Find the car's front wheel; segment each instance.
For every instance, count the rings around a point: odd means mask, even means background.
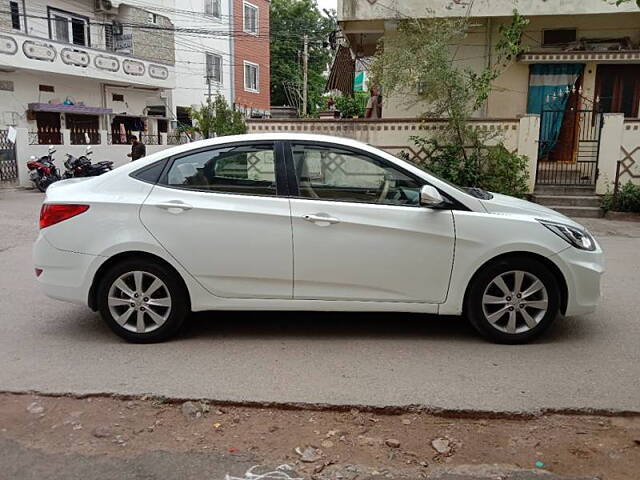
[[[497,343],[514,344],[525,343],[541,335],[553,322],[559,313],[560,299],[558,282],[548,267],[537,260],[525,257],[504,258],[485,267],[474,277],[467,299],[465,309],[470,322],[484,336]]]
[[[125,260],[109,269],[100,282],[97,294],[99,311],[109,327],[117,334],[128,341],[138,343],[151,343],[163,341],[174,335],[181,327],[189,311],[188,295],[183,284],[173,271],[160,263],[147,261]]]

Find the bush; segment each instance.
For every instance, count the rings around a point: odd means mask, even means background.
[[[356,97],[343,96],[336,99],[336,107],[344,118],[356,118],[364,116],[365,111],[364,106],[360,99]]]
[[[441,144],[436,140],[413,137],[415,144],[426,153],[426,159],[420,164],[436,175],[461,187],[475,187],[496,193],[500,193],[517,197],[524,197],[528,192],[527,158],[509,151],[501,142],[494,146],[483,146],[479,144],[474,147],[465,148],[463,153],[461,148],[455,145],[447,144]]]
[[[614,197],[613,193],[607,193],[603,198],[602,208],[606,211],[631,212],[640,212],[640,186],[636,185],[629,181],[618,192],[617,197]]]

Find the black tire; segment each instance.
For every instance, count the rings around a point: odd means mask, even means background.
[[[158,262],[151,260],[141,260],[129,259],[116,264],[109,269],[102,277],[99,283],[97,291],[97,301],[98,309],[102,317],[112,331],[127,341],[134,343],[155,343],[164,341],[176,335],[190,312],[190,305],[188,292],[182,281],[174,271]],[[109,294],[114,282],[127,273],[137,271],[143,272],[150,275],[144,277],[148,281],[153,275],[164,283],[162,294],[168,293],[171,303],[170,309],[166,310],[160,309],[160,314],[168,313],[166,321],[154,330],[142,334],[131,330],[132,326],[131,322],[135,323],[139,308],[131,313],[132,318],[123,325],[119,324],[114,317],[108,303]],[[152,329],[154,325],[148,313],[145,317],[146,323],[150,324]],[[158,314],[158,309],[154,306],[154,313]],[[123,300],[130,297],[123,296]],[[129,308],[122,306],[122,310]],[[147,310],[151,309],[147,306]]]
[[[482,268],[473,278],[467,296],[465,304],[465,313],[470,322],[480,334],[493,342],[503,344],[522,344],[533,340],[543,334],[551,325],[559,314],[560,306],[560,290],[557,279],[547,266],[535,259],[524,257],[508,257],[494,262]],[[509,319],[510,310],[494,324],[488,320],[483,303],[483,298],[488,287],[492,289],[489,294],[496,292],[497,285],[490,287],[494,279],[505,273],[506,282],[512,277],[509,272],[520,271],[535,277],[543,284],[546,291],[546,298],[541,300],[547,302],[546,314],[536,310],[526,310],[527,313],[538,312],[539,318],[535,327],[527,326],[518,305],[514,307],[504,304],[504,308],[515,309],[519,328],[525,330],[514,333],[506,332],[500,329],[507,329],[506,325],[499,323]],[[496,308],[488,312],[489,316],[493,313],[503,308],[502,304],[494,306],[487,304],[486,308]],[[532,277],[527,276],[524,281],[532,281]],[[538,294],[537,301],[542,298],[543,292]],[[536,298],[534,294],[530,299],[535,302]],[[501,296],[501,292],[491,296]],[[520,299],[512,301],[519,303]]]
[[[35,185],[39,191],[44,193],[49,185],[48,183],[44,184],[41,180],[37,180],[33,183],[35,183]]]

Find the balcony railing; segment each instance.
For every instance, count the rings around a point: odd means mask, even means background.
[[[61,131],[57,129],[51,129],[46,128],[35,131],[29,131],[29,145],[64,145],[63,135]]]
[[[135,84],[165,88],[175,88],[174,67],[157,62],[153,62],[108,51],[64,43],[49,39],[13,33],[2,33],[0,35],[0,53],[2,57],[3,65],[10,67],[41,70],[56,74],[87,76],[99,80],[124,81]]]
[[[84,130],[81,129],[77,130],[70,130],[70,135],[71,145],[95,145],[101,143],[101,135],[99,131],[95,130]]]

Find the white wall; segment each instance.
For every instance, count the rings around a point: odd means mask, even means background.
[[[16,143],[16,155],[18,167],[18,172],[19,184],[24,187],[31,187],[32,183],[29,178],[29,172],[26,165],[32,155],[39,157],[47,154],[48,149],[48,145],[29,145],[27,129],[19,128]],[[127,154],[131,152],[131,145],[108,145],[106,141],[106,131],[102,132],[102,144],[98,145],[92,145],[92,161],[95,162],[106,160],[114,162],[114,168],[123,165],[131,161]],[[66,158],[65,154],[68,153],[77,157],[86,153],[86,146],[82,145],[69,145],[69,133],[66,129],[63,133],[65,140],[65,145],[55,145],[56,151],[54,155],[54,162],[62,174],[64,171],[64,162]],[[146,151],[147,155],[173,147],[171,145],[166,145],[167,141],[163,141],[164,145],[146,145]]]
[[[14,92],[0,90],[0,129],[5,128],[12,123],[11,118],[17,118],[17,127],[28,127],[35,130],[36,126],[34,121],[27,121],[26,111],[30,102],[47,103],[55,98],[62,103],[68,96],[74,103],[83,102],[86,106],[97,107],[103,107],[103,84],[93,79],[76,76],[68,76],[21,70],[14,72],[0,72],[0,81],[5,80],[13,81]],[[160,98],[160,92],[155,90],[127,87],[106,86],[106,108],[113,108],[114,113],[127,113],[131,115],[143,115],[145,106],[153,105],[162,105],[164,100]],[[121,93],[125,96],[126,104],[114,104],[111,93]],[[55,90],[54,94],[39,91],[40,84],[53,86]]]
[[[338,0],[337,9],[339,20],[392,19],[398,17],[413,17],[422,18],[435,15],[441,17],[453,17],[465,15],[468,10],[469,1],[440,0]],[[476,17],[511,16],[515,6],[524,15],[569,15],[631,12],[638,11],[634,0],[620,6],[616,6],[613,1],[597,0],[520,0],[516,2],[512,0],[474,0],[471,16]]]
[[[207,29],[212,35],[191,35],[184,33],[176,32],[175,38],[176,46],[176,87],[172,93],[172,101],[175,114],[175,106],[198,106],[206,101],[208,89],[205,78],[206,70],[205,51],[221,55],[223,60],[223,81],[219,84],[212,84],[212,94],[221,93],[232,105],[232,57],[230,29],[230,6],[231,0],[221,0],[221,18],[218,19],[204,15],[204,0],[182,0],[175,2],[175,8],[162,10],[161,14],[169,16],[177,29],[184,28]],[[163,0],[163,6],[173,2],[169,0]],[[149,3],[148,9],[154,10]]]

